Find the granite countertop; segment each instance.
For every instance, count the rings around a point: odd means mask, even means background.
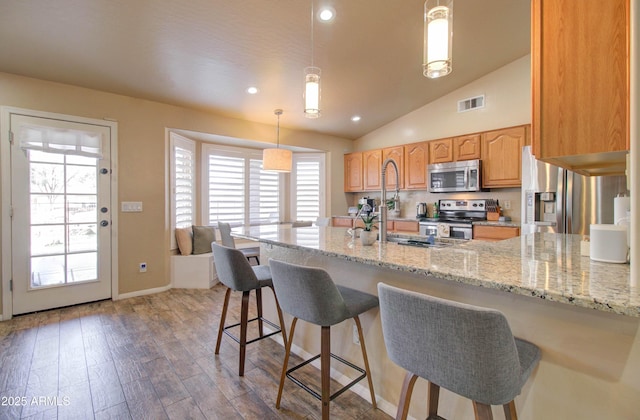
[[[593,261],[580,255],[580,235],[536,233],[492,243],[475,241],[454,242],[451,246],[440,248],[423,248],[399,245],[393,242],[381,243],[377,242],[372,246],[362,246],[358,240],[353,244],[345,228],[328,227],[282,228],[275,226],[258,226],[234,231],[234,236],[270,244],[317,253],[360,263],[429,276],[476,286],[484,287],[617,314],[640,317],[640,282],[630,280],[630,264],[612,264]]]

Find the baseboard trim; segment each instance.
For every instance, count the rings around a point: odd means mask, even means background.
[[[147,289],[131,292],[120,294],[112,300],[118,300],[135,297],[159,293],[172,289],[172,285],[170,284],[166,286]]]

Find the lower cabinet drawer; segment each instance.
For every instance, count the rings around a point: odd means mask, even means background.
[[[477,225],[473,227],[473,240],[498,241],[515,237],[520,236],[520,228],[516,227],[487,226],[487,225]]]

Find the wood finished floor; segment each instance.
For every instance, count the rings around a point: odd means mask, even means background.
[[[269,338],[249,345],[244,379],[237,375],[238,344],[224,337],[219,357],[214,355],[216,335],[225,289],[218,285],[209,290],[173,289],[164,293],[115,301],[104,301],[21,316],[0,323],[0,419],[222,419],[320,419],[320,403],[287,379],[280,411],[274,408],[284,348]],[[380,410],[373,410],[369,402],[350,391],[333,400],[331,414],[334,419],[391,419]],[[227,322],[239,320],[240,293],[233,293]],[[310,368],[306,376],[316,376],[317,370]],[[294,356],[289,366],[301,360]],[[252,294],[251,307],[255,308]]]

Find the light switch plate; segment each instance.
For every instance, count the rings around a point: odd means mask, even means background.
[[[142,202],[121,202],[121,211],[124,212],[141,212],[143,211],[143,207]]]

